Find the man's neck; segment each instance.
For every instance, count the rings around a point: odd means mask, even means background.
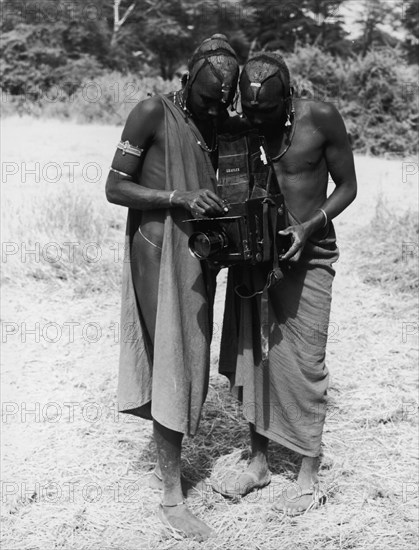
[[[194,121],[205,142],[205,145],[207,148],[212,150],[216,145],[217,134],[217,130],[218,126],[217,121],[207,120],[196,120],[193,118]]]

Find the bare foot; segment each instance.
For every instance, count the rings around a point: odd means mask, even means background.
[[[198,541],[201,542],[211,537],[215,534],[211,528],[192,514],[186,504],[179,504],[181,505],[170,506],[159,505],[159,516],[163,524],[174,529],[183,535],[189,538],[193,538]]]
[[[280,497],[273,507],[274,510],[290,516],[295,516],[300,515],[312,509],[317,508],[325,504],[326,500],[326,496],[320,493],[318,482],[316,482],[304,487],[297,483],[284,489]]]

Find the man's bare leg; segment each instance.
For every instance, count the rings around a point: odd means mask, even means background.
[[[158,461],[161,473],[163,485],[162,505],[161,509],[165,520],[174,528],[182,532],[188,537],[193,537],[200,541],[205,540],[213,535],[213,530],[203,522],[193,515],[188,508],[183,502],[183,497],[181,483],[181,472],[180,468],[181,458],[181,450],[183,434],[166,428],[154,420],[153,424],[154,436],[157,449]]]
[[[274,508],[280,509],[291,515],[305,511],[313,503],[313,486],[317,483],[318,479],[319,457],[310,457],[304,456],[296,483],[284,490]],[[255,431],[253,424],[249,424],[250,430],[252,453],[251,459],[247,470],[257,475],[258,479],[262,480],[269,472],[267,456],[268,446],[269,440],[265,437]]]
[[[160,467],[158,461],[149,479],[149,488],[156,490],[163,490],[163,484],[161,472]],[[189,480],[182,475],[181,476],[181,482],[182,492],[184,496],[187,497],[190,491],[194,490],[194,484]]]
[[[152,489],[162,491],[163,489],[163,483],[161,471],[160,466],[158,460],[154,469],[149,479],[149,487]],[[182,492],[185,498],[187,498],[191,492],[191,494],[197,494],[194,491],[196,485],[186,478],[181,474],[181,484]]]
[[[268,461],[267,457],[268,449],[269,439],[262,435],[257,433],[253,424],[249,423],[251,446],[251,456],[247,470],[255,474],[260,481],[264,479],[269,473]]]

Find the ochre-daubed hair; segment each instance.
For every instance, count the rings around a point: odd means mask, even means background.
[[[226,36],[220,34],[216,34],[203,41],[193,54],[188,63],[189,77],[189,85],[191,85],[199,72],[204,66],[208,64],[213,72],[220,81],[220,83],[224,83],[229,90],[228,95],[231,96],[234,92],[236,88],[239,74],[239,67],[236,54],[230,45]]]
[[[281,54],[277,51],[273,51],[271,52],[259,52],[252,56],[246,63],[241,73],[240,82],[242,84],[244,78],[247,78],[250,83],[259,83],[262,85],[266,80],[275,76],[279,78],[283,86],[284,91],[286,98],[290,93],[290,75],[289,70]]]

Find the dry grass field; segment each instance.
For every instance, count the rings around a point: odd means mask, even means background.
[[[162,527],[155,513],[161,495],[148,487],[155,460],[150,423],[118,414],[115,405],[119,343],[119,289],[125,209],[107,204],[103,184],[121,129],[114,127],[10,118],[3,122],[2,139],[2,549],[7,550],[143,550],[147,549],[316,550],[355,549],[382,550],[417,549],[418,520],[417,263],[418,161],[356,157],[359,191],[356,202],[335,221],[341,254],[335,281],[328,350],[331,379],[320,478],[329,500],[326,506],[298,518],[283,518],[271,510],[275,498],[295,480],[299,457],[275,445],[270,449],[272,484],[234,503],[212,492],[208,482],[212,472],[226,463],[245,465],[248,448],[247,428],[240,410],[228,394],[227,381],[216,373],[225,276],[220,276],[216,308],[210,389],[198,437],[184,441],[183,474],[197,484],[187,499],[192,510],[216,529],[217,537],[204,543],[175,538]]]

